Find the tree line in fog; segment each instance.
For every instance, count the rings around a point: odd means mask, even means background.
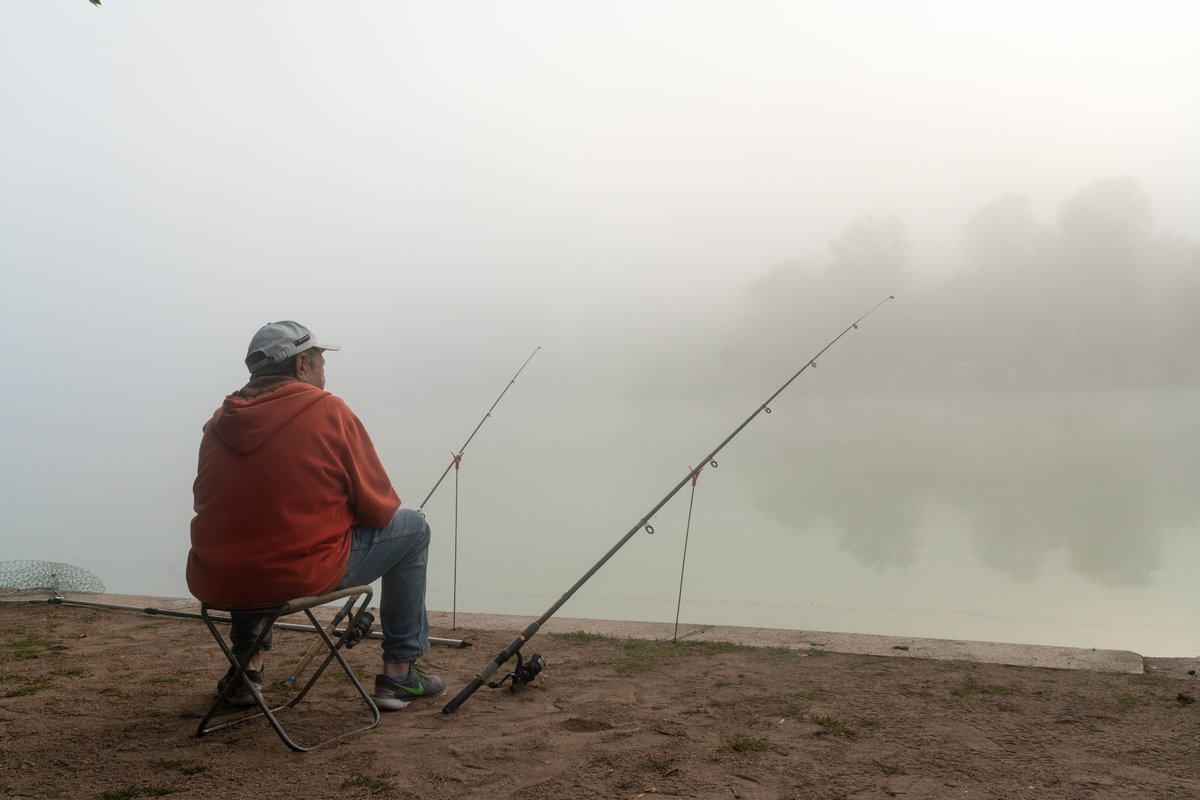
[[[826,264],[788,263],[778,266],[749,289],[734,333],[723,354],[727,368],[737,374],[775,365],[779,346],[806,352],[826,341],[877,300],[893,293],[898,298],[870,321],[871,346],[855,351],[853,365],[821,385],[832,388],[911,391],[1052,390],[1192,386],[1200,382],[1200,244],[1154,229],[1150,198],[1133,179],[1099,180],[1062,203],[1053,221],[1037,220],[1028,199],[1014,194],[998,198],[971,214],[963,227],[957,268],[936,284],[921,282],[902,218],[866,218],[853,223],[831,245]]]

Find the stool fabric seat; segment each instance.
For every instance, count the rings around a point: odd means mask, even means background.
[[[345,646],[352,646],[358,638],[351,638],[356,629],[371,622],[366,612],[374,592],[368,584],[340,589],[322,595],[297,598],[272,605],[246,607],[201,603],[201,617],[233,668],[233,674],[225,683],[210,709],[197,728],[197,737],[264,716],[285,744],[291,749],[303,752],[338,738],[374,728],[380,722],[380,712],[370,695],[362,685],[340,651]],[[313,646],[314,653],[323,646],[328,653],[298,693],[287,702],[272,708],[257,688],[245,675],[245,666],[239,661],[214,623],[230,620],[211,617],[211,611],[259,615],[268,619],[245,657],[247,664],[259,650],[263,640],[280,617],[301,612],[306,615],[319,639]],[[335,659],[364,702],[371,716],[369,723],[308,745],[300,745],[288,735],[278,717],[281,712],[292,709],[301,702],[329,665]],[[211,725],[226,698],[243,685],[248,687],[256,702],[257,710]],[[344,599],[345,607],[327,631],[317,620],[312,609]],[[347,615],[345,627],[340,631],[336,630],[337,619]],[[297,671],[308,664],[306,656]]]

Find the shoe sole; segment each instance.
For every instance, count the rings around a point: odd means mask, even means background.
[[[240,695],[226,696],[225,701],[229,706],[241,708],[255,706],[257,702],[253,695],[249,694],[238,694]]]
[[[412,700],[404,700],[391,695],[383,697],[376,696],[371,698],[380,711],[398,711],[407,708],[412,702]]]
[[[373,696],[372,698],[378,708],[382,711],[398,711],[406,708],[416,700],[438,697],[446,692],[446,688],[444,686],[440,691],[435,694],[425,694],[404,699],[392,694],[381,696]]]
[[[228,705],[235,707],[247,707],[256,705],[257,701],[253,694],[244,687],[225,696],[223,701]],[[259,688],[260,693],[262,688]]]
[[[257,701],[253,693],[243,684],[232,691],[224,697],[223,702],[228,705],[234,707],[247,707],[256,705]],[[261,695],[263,688],[263,683],[250,680],[256,689]],[[224,688],[224,684],[229,675],[222,679],[218,683],[218,695]]]

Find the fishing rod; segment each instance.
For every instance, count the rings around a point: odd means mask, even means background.
[[[642,528],[646,528],[648,534],[654,531],[648,521],[687,484],[704,466],[712,463],[719,452],[762,412],[771,413],[770,403],[837,342],[885,303],[895,298],[889,295],[852,323],[812,357],[711,452],[698,462],[701,466],[692,470],[636,523],[608,552],[538,618],[531,623],[443,708],[443,714],[451,714],[476,691],[505,663],[516,654],[518,658],[518,670],[514,674],[513,691],[521,683],[533,680],[544,661],[536,652],[527,663],[522,661],[519,651],[560,608]]]
[[[459,470],[464,452],[471,441],[503,397],[515,382],[523,370],[541,348],[538,346],[525,361],[499,395],[467,439],[457,453],[451,451],[452,459],[433,487],[418,508],[418,513],[422,511],[452,468],[455,470],[455,492],[452,573],[452,629],[456,628],[457,582],[458,524]]]
[[[61,596],[55,596],[44,600],[32,600],[31,603],[43,603],[53,605],[68,605],[116,610],[133,611],[152,615],[203,620],[202,616],[197,613],[167,610],[150,607],[141,607],[68,599]],[[429,637],[429,643],[461,648],[469,647],[472,643],[462,640]],[[310,632],[318,630],[311,625],[290,623],[276,622],[273,627],[283,630]],[[214,622],[230,624],[230,617],[210,616]],[[370,638],[383,639],[383,634],[379,631],[372,631],[366,635]],[[345,631],[338,629],[331,634],[340,635]]]
[[[503,390],[456,454],[452,452],[452,459],[433,487],[416,510],[421,511],[427,504],[452,468],[457,468],[461,461],[462,456],[471,441],[511,386],[515,383],[518,376],[541,348],[538,346],[522,365]]]

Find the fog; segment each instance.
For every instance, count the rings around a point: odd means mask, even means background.
[[[246,377],[241,361],[250,335],[267,320],[297,319],[345,349],[328,357],[327,384],[363,418],[405,503],[416,506],[503,389],[508,391],[426,511],[435,530],[429,604],[433,608],[539,614],[713,448],[836,335],[886,296],[896,295],[808,369],[701,474],[689,538],[685,620],[1135,648],[1172,656],[1193,648],[1186,566],[1199,554],[1200,267],[1200,110],[1194,42],[1200,11],[1185,3],[1016,3],[985,11],[954,2],[807,4],[757,2],[332,4],[55,0],[7,5],[0,37],[0,269],[0,324],[7,378],[0,421],[0,560],[57,560],[93,570],[111,591],[181,597],[199,426]],[[595,577],[563,614],[673,619],[690,488]]]

